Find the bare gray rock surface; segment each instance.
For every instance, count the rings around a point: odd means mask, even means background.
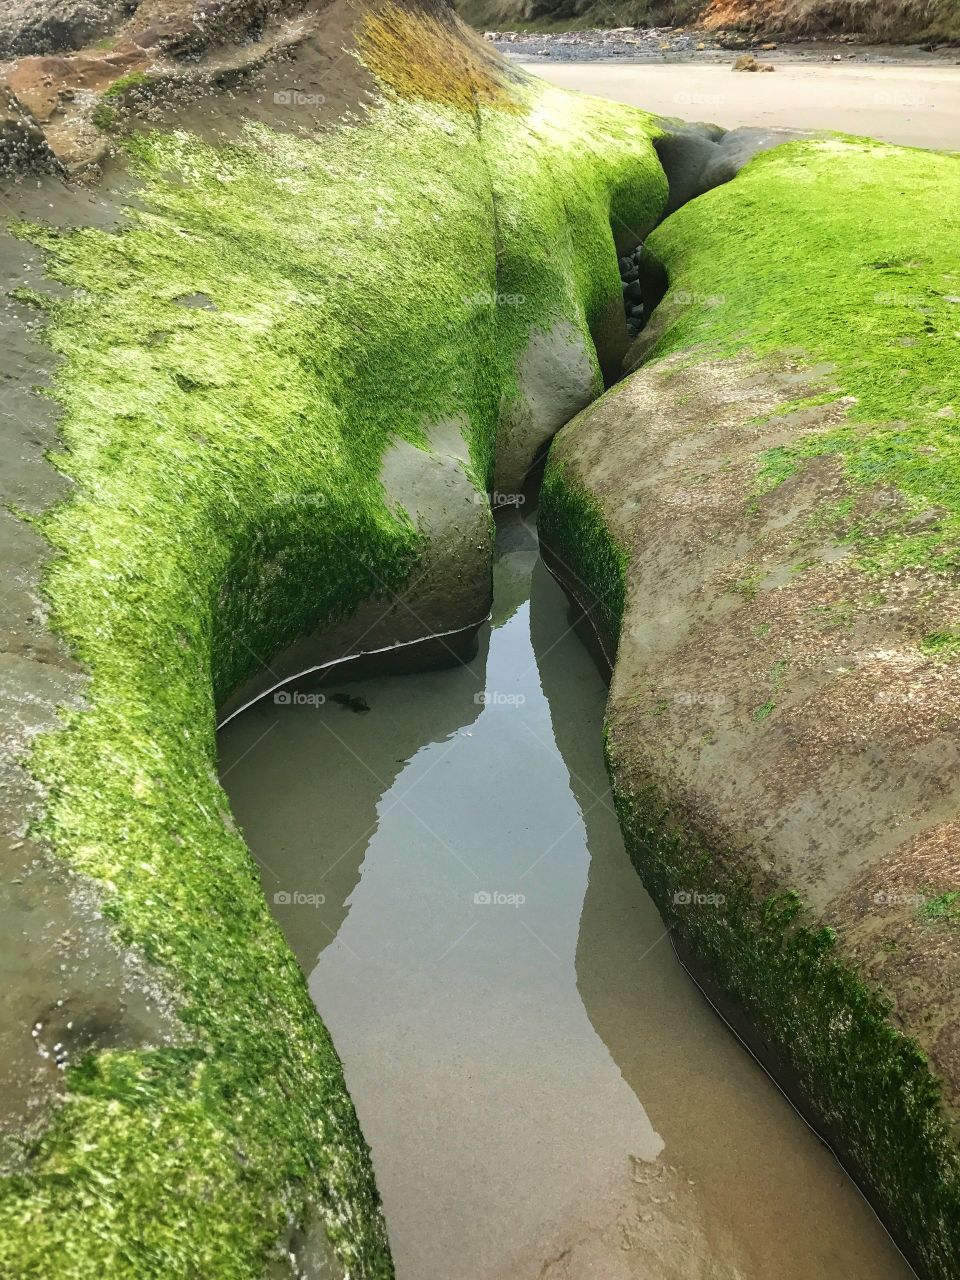
[[[7,0],[0,15],[0,59],[77,49],[110,33],[138,7],[139,0]]]

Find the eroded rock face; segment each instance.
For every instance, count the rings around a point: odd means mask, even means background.
[[[29,1124],[39,1139],[0,1205],[0,1272],[131,1277],[159,1271],[259,1274],[271,1240],[311,1252],[291,1217],[328,1235],[341,1275],[389,1277],[389,1250],[369,1160],[333,1047],[270,912],[216,776],[215,717],[306,667],[450,630],[469,636],[489,608],[491,488],[501,411],[515,413],[511,445],[518,478],[541,440],[600,385],[591,333],[606,333],[607,364],[625,336],[611,219],[649,230],[667,198],[647,116],[627,108],[573,102],[507,68],[440,5],[140,5],[109,47],[24,56],[6,66],[10,123],[36,145],[28,183],[4,176],[4,204],[19,226],[0,238],[4,288],[25,292],[7,307],[2,419],[13,465],[4,472],[4,518],[18,589],[2,598],[7,654],[0,694],[12,711],[0,776],[16,926],[2,933],[20,976],[1,1053],[11,1071],[32,1062],[23,1090],[5,1092],[6,1131]],[[572,208],[582,230],[561,256],[542,254],[543,219],[561,232]],[[572,376],[542,335],[558,333],[574,356]],[[498,309],[499,292],[523,303]]]
[[[656,230],[645,245],[670,288],[626,359],[632,375],[558,434],[548,464],[539,523],[555,569],[590,609],[615,668],[608,710],[608,756],[620,814],[635,861],[677,940],[683,959],[850,1166],[922,1275],[949,1280],[958,1250],[960,1079],[957,1060],[960,868],[951,845],[959,806],[960,667],[957,663],[957,494],[952,450],[943,434],[960,391],[948,344],[955,328],[955,219],[922,216],[928,181],[950,188],[959,178],[954,158],[831,140],[807,140],[764,155],[728,185],[679,210]],[[886,184],[895,164],[918,170],[897,194]],[[928,258],[910,254],[921,227]],[[790,264],[780,252],[788,222]]]
[[[0,60],[30,55],[61,54],[95,45],[105,51],[115,44],[131,39],[143,48],[160,48],[180,54],[194,54],[214,44],[232,40],[247,41],[256,37],[264,26],[281,15],[326,7],[327,0],[319,4],[306,0],[9,0],[0,16]]]
[[[9,103],[8,120],[15,117],[21,138],[30,135],[31,145],[19,140],[16,152],[0,144],[0,173],[59,166],[71,174],[97,178],[99,165],[114,149],[117,134],[131,107],[207,96],[316,35],[317,16],[331,7],[330,0],[171,0],[170,4],[152,0],[102,6],[64,2],[61,10],[42,5],[46,18],[39,22],[40,6],[28,5],[9,14],[6,45],[0,47],[0,96]],[[334,15],[331,30],[317,45],[334,45],[343,21]],[[45,147],[45,157],[31,156],[27,167],[22,153],[36,151],[37,134]]]
[[[42,130],[9,88],[0,84],[0,170],[15,175],[30,171],[57,169],[57,161],[49,147]]]
[[[957,1030],[960,1025],[960,952],[955,929],[939,927],[934,916],[951,912],[960,878],[952,837],[959,804],[960,668],[917,651],[914,638],[957,604],[954,583],[920,572],[898,574],[881,589],[850,552],[811,526],[811,513],[847,493],[838,461],[824,459],[743,510],[762,454],[844,422],[843,397],[823,407],[782,412],[799,399],[830,391],[832,370],[759,369],[737,360],[691,361],[685,352],[644,368],[560,433],[550,457],[567,491],[589,493],[614,541],[629,557],[620,639],[607,628],[606,645],[616,659],[607,716],[609,764],[636,862],[693,968],[742,1024],[744,1007],[753,1044],[840,1150],[925,1274],[946,1277],[956,1160],[948,1134],[960,1118]],[[912,1099],[924,1096],[923,1065],[873,1024],[883,1013],[850,988],[845,1028],[828,966],[819,978],[812,953],[794,971],[776,927],[753,917],[745,902],[788,903],[781,927],[836,930],[834,959],[882,990],[892,1004],[892,1026],[914,1038],[942,1085],[942,1111],[931,1092],[927,1116],[911,1116]],[[582,593],[590,582],[571,539],[560,533],[554,568]],[[918,1182],[924,1187],[925,1207],[912,1222],[903,1210]],[[864,493],[859,516],[865,521],[889,495]],[[925,1257],[930,1223],[942,1222],[944,1235]],[[848,1077],[850,1052],[863,1059],[857,1087]],[[898,1176],[907,1152],[914,1163],[906,1183]],[[788,904],[793,893],[805,904],[800,918]],[[731,948],[731,930],[743,937],[742,950]]]
[[[502,493],[518,493],[538,452],[562,426],[595,397],[602,388],[595,356],[582,332],[568,322],[561,322],[548,331],[533,333],[520,361],[518,374],[519,400],[502,415],[498,432],[495,486]]]
[[[78,49],[110,34],[137,5],[136,0],[9,0],[0,16],[0,59]]]
[[[955,4],[950,0],[877,0],[867,5],[858,0],[685,0],[625,0],[613,11],[600,0],[458,0],[457,8],[476,28],[504,30],[535,21],[540,27],[573,22],[584,28],[604,28],[628,26],[660,28],[667,37],[678,22],[688,24],[695,34],[712,35],[722,47],[737,49],[766,34],[813,40],[835,35],[886,42],[928,39],[956,39],[960,32]]]
[[[802,132],[750,127],[728,130],[705,124],[684,124],[666,121],[664,134],[656,142],[657,151],[670,185],[670,197],[663,216],[667,217],[691,200],[732,180],[748,161],[770,149],[806,135]]]

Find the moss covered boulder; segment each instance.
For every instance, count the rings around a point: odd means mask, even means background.
[[[0,1274],[25,1278],[250,1276],[314,1255],[331,1274],[385,1278],[393,1269],[369,1160],[335,1052],[275,922],[216,775],[215,727],[221,714],[299,671],[437,633],[466,642],[489,608],[491,484],[517,482],[547,435],[596,394],[626,345],[615,241],[635,243],[654,225],[668,193],[651,141],[656,124],[640,111],[569,97],[509,71],[439,5],[331,5],[218,6],[200,31],[191,6],[139,7],[128,26],[76,53],[27,56],[2,68],[15,113],[39,156],[29,180],[4,179],[0,263],[5,291],[2,425],[7,456],[2,523],[11,587],[4,596],[3,872],[9,891],[5,966],[15,972],[0,1058],[16,1087],[4,1091]],[[558,393],[549,384],[559,362],[574,372]]]
[[[608,758],[621,819],[636,862],[692,972],[848,1165],[923,1276],[950,1280],[960,1258],[960,858],[957,841],[960,704],[960,474],[957,442],[960,417],[960,159],[837,137],[795,141],[755,158],[734,180],[670,215],[647,242],[651,273],[669,281],[667,294],[627,362],[639,370],[563,429],[552,448],[543,493],[541,530],[556,570],[590,610],[615,666],[608,710]]]

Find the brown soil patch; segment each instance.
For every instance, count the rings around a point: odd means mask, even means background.
[[[111,151],[113,121],[119,126],[130,113],[161,101],[165,105],[230,88],[248,74],[290,53],[319,30],[334,0],[235,0],[231,3],[198,5],[194,0],[147,0],[109,42],[70,53],[28,56],[0,65],[0,87],[16,108],[10,119],[25,139],[39,129],[47,150],[36,163],[52,158],[69,173],[97,176],[98,166]],[[109,110],[106,116],[97,110],[105,96]],[[23,168],[24,144],[19,147],[18,168]]]
[[[950,0],[878,0],[711,0],[701,14],[704,28],[715,30],[728,27],[803,37],[821,38],[839,33],[849,33],[882,40],[917,39],[932,32],[945,36],[957,34],[957,14]]]

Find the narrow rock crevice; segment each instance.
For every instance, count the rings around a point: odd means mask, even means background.
[[[646,307],[643,288],[640,279],[640,267],[643,251],[642,240],[633,250],[619,259],[619,265],[623,289],[623,296],[628,332],[632,340],[641,331],[645,322]]]
[[[631,349],[634,342],[647,326],[665,294],[669,284],[666,271],[656,258],[644,251],[644,241],[640,241],[637,245],[618,260],[621,276],[624,306]]]
[[[754,128],[727,130],[715,125],[665,121],[670,129],[653,142],[668,182],[668,198],[657,226],[691,201],[734,179],[747,162],[766,150],[809,136],[807,132]],[[633,371],[646,358],[662,334],[651,322],[670,285],[666,269],[652,254],[645,252],[642,240],[618,258],[622,284],[624,308],[630,345],[623,363],[621,377]]]

